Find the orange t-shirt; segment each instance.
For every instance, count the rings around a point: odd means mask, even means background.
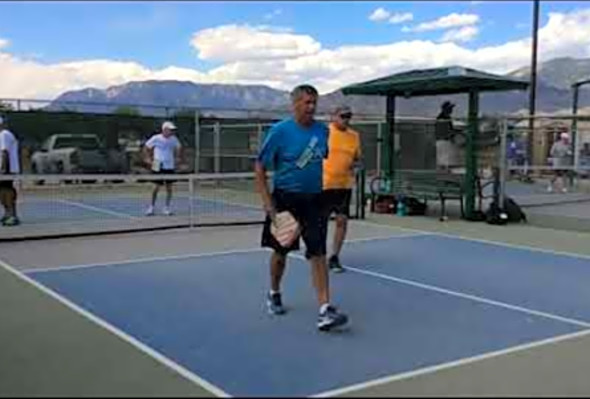
[[[349,128],[345,131],[337,129],[332,122],[329,127],[328,158],[324,160],[323,167],[323,189],[349,189],[353,187],[354,183],[354,175],[352,167],[355,159],[360,157],[360,141],[359,134],[355,131]]]

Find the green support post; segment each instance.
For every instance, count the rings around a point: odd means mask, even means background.
[[[387,141],[387,152],[385,157],[387,166],[387,175],[390,179],[394,179],[395,167],[395,96],[391,94],[387,96],[386,105]]]
[[[469,93],[468,127],[468,133],[466,139],[466,184],[465,217],[469,219],[473,216],[475,210],[476,194],[477,160],[477,155],[475,147],[475,140],[478,134],[478,120],[479,106],[478,102],[479,98],[479,93],[472,89]]]

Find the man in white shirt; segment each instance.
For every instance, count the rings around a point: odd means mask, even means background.
[[[181,154],[181,143],[175,135],[176,127],[174,123],[170,121],[166,121],[162,124],[161,133],[153,135],[145,144],[144,148],[146,159],[154,174],[174,174],[176,169],[176,160],[180,158]],[[168,216],[173,214],[170,207],[172,196],[172,180],[157,180],[152,193],[151,204],[146,212],[147,217],[153,215],[160,186],[164,183],[167,193],[165,206],[163,209],[163,214]]]
[[[10,174],[20,174],[19,146],[16,137],[6,128],[4,119],[0,116],[0,176],[4,176]],[[7,226],[14,226],[19,224],[19,220],[17,216],[16,209],[17,192],[14,187],[12,180],[0,180],[0,202],[5,209],[5,213],[1,220],[2,225]]]
[[[569,135],[565,132],[561,132],[559,138],[560,139],[553,143],[550,151],[550,155],[552,158],[552,164],[555,175],[551,179],[547,188],[547,192],[553,192],[557,181],[560,181],[559,186],[562,192],[566,194],[567,190],[566,183],[564,177],[568,174],[572,164],[572,153]]]

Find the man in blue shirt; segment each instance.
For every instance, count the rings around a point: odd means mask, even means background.
[[[271,224],[275,222],[276,213],[288,210],[301,225],[301,234],[306,246],[306,255],[311,265],[312,276],[320,308],[317,325],[322,332],[347,323],[347,316],[338,312],[336,308],[330,304],[329,278],[326,255],[327,219],[323,213],[322,199],[323,161],[328,155],[328,127],[314,119],[318,96],[317,90],[309,85],[301,85],[292,90],[291,97],[294,116],[273,125],[265,139],[255,165],[256,181],[267,216],[262,235],[262,246],[274,249],[270,261],[271,288],[267,298],[268,311],[272,314],[285,314],[280,291],[280,283],[285,270],[287,253],[299,249],[299,238],[288,248],[283,247],[271,233]],[[266,170],[273,170],[273,192],[268,189]]]

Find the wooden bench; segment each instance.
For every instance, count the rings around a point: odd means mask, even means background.
[[[397,171],[394,176],[393,180],[386,177],[377,177],[372,180],[370,185],[371,205],[371,211],[374,212],[374,207],[375,201],[378,197],[387,196],[400,197],[398,196],[411,197],[418,199],[422,199],[426,204],[428,200],[439,200],[441,204],[441,208],[440,219],[444,221],[447,217],[446,210],[446,201],[451,199],[460,201],[461,216],[465,217],[464,209],[465,183],[465,176],[462,174],[456,174],[447,172],[428,170],[413,171]]]

